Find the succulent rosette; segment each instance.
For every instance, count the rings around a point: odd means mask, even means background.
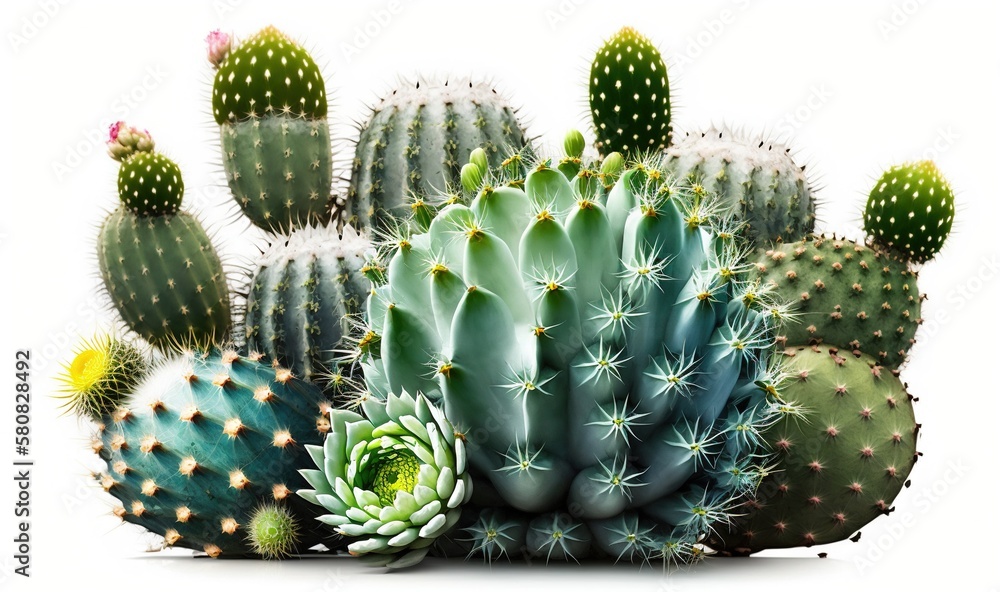
[[[399,568],[411,566],[422,560],[437,537],[451,529],[459,519],[462,506],[471,496],[471,481],[466,472],[465,446],[444,414],[421,395],[414,397],[404,393],[389,396],[383,401],[371,397],[360,405],[364,415],[345,409],[331,410],[331,431],[323,446],[307,446],[317,468],[299,471],[314,489],[299,490],[299,496],[331,512],[317,518],[353,540],[347,545],[349,551],[375,565]]]

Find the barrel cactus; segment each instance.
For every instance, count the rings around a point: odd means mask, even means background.
[[[784,306],[745,278],[748,267],[736,240],[716,216],[708,198],[668,184],[668,175],[652,161],[637,163],[623,173],[607,198],[607,205],[578,193],[563,173],[546,161],[533,163],[522,186],[485,186],[471,204],[445,206],[422,235],[400,231],[388,267],[388,284],[376,290],[369,302],[367,342],[380,344],[358,352],[368,389],[359,399],[390,400],[399,393],[419,391],[442,408],[466,446],[476,492],[493,507],[467,506],[466,512],[481,518],[466,530],[470,553],[487,554],[526,549],[530,555],[550,557],[556,541],[564,558],[606,554],[623,559],[688,560],[714,520],[725,520],[739,495],[755,486],[763,458],[756,457],[757,432],[772,419],[774,401],[759,388],[771,371],[768,354],[773,320],[784,316]],[[498,526],[511,537],[503,547],[497,539]]]
[[[150,370],[135,387],[117,395],[118,406],[87,415],[99,425],[92,447],[106,463],[108,469],[95,477],[102,488],[122,503],[113,511],[118,517],[163,537],[164,545],[201,550],[211,556],[254,555],[273,557],[304,550],[322,542],[334,547],[332,534],[318,528],[312,506],[292,494],[305,484],[296,471],[307,462],[305,445],[320,444],[329,429],[329,404],[317,388],[292,376],[287,369],[276,367],[258,355],[242,356],[231,350],[215,350],[209,353],[190,353],[169,358]],[[82,382],[95,372],[86,362],[94,357],[85,349],[68,368],[67,381]]]
[[[306,50],[273,27],[267,27],[234,48],[228,35],[217,31],[207,37],[209,59],[215,68],[212,95],[212,113],[220,131],[223,165],[231,192],[238,205],[253,224],[267,231],[281,233],[309,224],[322,224],[331,220],[334,203],[332,195],[333,170],[327,98],[324,80],[316,63]]]
[[[671,106],[667,67],[656,46],[648,39],[630,27],[624,27],[599,48],[590,67],[589,90],[589,103],[597,139],[596,146],[602,156],[617,151],[634,158],[648,152],[658,152],[667,147],[671,139]]]
[[[756,246],[765,248],[777,241],[789,242],[800,239],[813,231],[816,215],[816,199],[813,188],[805,173],[805,168],[794,161],[787,146],[761,137],[744,136],[727,129],[712,127],[700,133],[689,133],[668,148],[665,155],[665,168],[682,182],[695,187],[701,187],[718,196],[724,207],[729,208],[746,222],[742,233]]]
[[[404,84],[387,95],[374,106],[358,137],[344,217],[347,222],[359,228],[392,226],[395,220],[416,214],[420,223],[422,202],[443,195],[450,189],[460,189],[461,166],[468,161],[472,151],[480,147],[492,166],[498,164],[508,148],[520,148],[529,141],[515,108],[488,83],[458,79],[440,83],[426,81]],[[433,214],[422,214],[426,222]]]
[[[864,213],[864,228],[875,242],[903,259],[917,263],[926,262],[940,251],[951,230],[955,213],[955,197],[949,183],[931,160],[892,166],[879,178],[869,196]]]
[[[762,432],[761,437],[777,454],[775,465],[734,523],[719,527],[708,544],[725,553],[743,555],[767,549],[808,546],[845,540],[874,519],[889,512],[895,498],[902,489],[917,458],[916,445],[918,427],[914,419],[912,399],[899,379],[887,372],[881,372],[875,359],[864,354],[853,354],[828,347],[804,346],[785,349],[787,380],[780,388],[785,403],[780,407],[780,419]]]
[[[160,350],[194,345],[209,345],[227,339],[231,330],[230,304],[227,279],[221,261],[201,223],[192,215],[181,209],[184,185],[180,169],[171,159],[154,151],[154,144],[148,133],[120,122],[111,126],[108,150],[112,157],[121,161],[118,176],[119,207],[107,216],[100,228],[97,247],[101,278],[111,301],[129,328]]]
[[[344,378],[338,360],[342,357],[341,342],[350,329],[350,315],[358,315],[371,290],[372,282],[379,285],[383,272],[370,241],[348,226],[340,234],[332,225],[319,228],[309,226],[277,238],[261,256],[249,285],[246,310],[245,329],[248,349],[265,354],[291,370],[294,375],[311,382],[326,382],[333,391],[338,390]]]

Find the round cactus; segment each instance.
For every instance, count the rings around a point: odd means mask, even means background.
[[[777,338],[780,345],[829,345],[869,354],[881,364],[894,371],[905,361],[922,319],[920,313],[922,297],[917,287],[917,275],[907,265],[883,252],[851,241],[824,237],[813,238],[776,246],[760,255],[756,263],[758,277],[786,301],[793,302],[797,320],[782,327]]]
[[[310,452],[318,469],[304,469],[300,472],[313,488],[299,491],[299,495],[330,512],[319,517],[319,521],[332,526],[349,539],[348,549],[353,555],[365,555],[370,563],[395,568],[411,566],[421,561],[436,538],[453,527],[461,515],[461,507],[471,496],[471,486],[466,470],[465,445],[443,413],[421,396],[413,397],[403,392],[384,401],[369,400],[362,405],[365,417],[344,408],[331,412],[332,431],[323,446],[310,446]]]
[[[123,399],[133,390],[148,370],[148,362],[145,355],[135,346],[112,335],[103,335],[83,342],[78,348],[71,362],[65,365],[59,380],[63,385],[65,408],[77,415],[97,420],[103,415],[111,413],[123,403]]]
[[[917,263],[926,262],[939,252],[951,231],[955,213],[954,195],[948,182],[931,160],[893,166],[883,174],[872,189],[864,213],[864,227],[874,241],[907,260]]]
[[[891,510],[892,503],[905,484],[916,458],[917,427],[911,398],[898,378],[879,370],[873,357],[813,346],[785,349],[787,381],[778,388],[785,403],[779,408],[782,417],[760,435],[777,454],[776,463],[757,490],[755,498],[746,503],[745,512],[731,525],[719,525],[707,544],[726,553],[743,555],[764,550],[830,543],[850,538],[858,529]]]
[[[709,522],[726,517],[735,496],[756,483],[754,432],[772,413],[765,398],[745,394],[767,372],[771,321],[783,308],[765,296],[751,299],[745,276],[748,267],[731,237],[717,233],[710,203],[667,183],[667,174],[647,161],[625,170],[607,197],[607,205],[583,194],[550,162],[534,163],[521,186],[485,186],[471,204],[445,206],[422,235],[402,233],[394,238],[387,285],[377,288],[368,305],[369,334],[379,336],[379,350],[359,351],[368,391],[359,398],[382,400],[401,392],[420,392],[439,404],[466,442],[477,490],[506,510],[486,509],[468,532],[471,553],[494,548],[526,549],[530,555],[574,557],[607,554],[624,559],[691,560],[693,544],[706,534]],[[553,549],[545,542],[570,529],[580,541]],[[496,527],[509,534],[509,547],[496,542]]]
[[[279,559],[289,556],[296,550],[301,537],[301,527],[296,518],[287,508],[271,503],[267,503],[254,511],[247,529],[247,537],[253,552],[267,559]]]
[[[597,52],[590,69],[589,87],[590,107],[597,137],[596,148],[604,156],[614,150],[634,158],[646,152],[663,150],[671,141],[671,111],[667,67],[658,50],[648,39],[630,27],[625,27],[609,39]]]
[[[126,209],[138,216],[149,216],[174,214],[179,210],[184,193],[184,185],[180,170],[177,164],[161,154],[141,152],[130,157],[122,163],[119,170],[118,181],[119,198]]]
[[[703,132],[688,134],[667,149],[664,161],[665,168],[680,181],[694,187],[699,187],[719,198],[721,206],[734,213],[744,222],[742,233],[754,246],[766,248],[775,242],[799,240],[813,231],[816,215],[816,198],[803,167],[795,163],[787,146],[758,137],[742,136],[729,130],[712,127]]]
[[[164,538],[165,545],[202,550],[211,556],[254,554],[275,555],[274,548],[261,545],[263,532],[247,533],[259,508],[264,503],[281,505],[300,525],[298,551],[330,540],[315,521],[314,507],[291,494],[305,484],[295,471],[306,462],[306,445],[321,443],[329,429],[328,404],[319,389],[292,377],[287,368],[275,367],[258,357],[242,357],[232,350],[176,356],[163,362],[132,391],[121,393],[121,405],[101,417],[94,449],[107,462],[107,471],[96,478],[102,487],[121,502],[115,514]]]

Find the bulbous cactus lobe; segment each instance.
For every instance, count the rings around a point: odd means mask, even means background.
[[[656,47],[646,38],[630,27],[625,27],[613,36],[598,51],[590,68],[590,106],[597,136],[597,148],[603,154],[618,151],[635,158],[645,152],[662,150],[670,143],[671,129],[670,125],[671,113],[666,65]]]
[[[324,81],[317,65],[307,51],[273,27],[267,27],[232,50],[220,64],[214,79],[212,102],[213,115],[218,124],[260,118],[269,114],[282,114],[311,119],[324,119],[327,114],[327,100]]]
[[[940,251],[951,230],[955,213],[954,194],[948,182],[931,160],[893,166],[882,175],[871,192],[864,213],[864,226],[875,242],[915,263],[924,263]]]
[[[153,216],[170,215],[176,213],[180,208],[184,193],[184,184],[180,169],[176,163],[159,153],[139,152],[122,161],[117,180],[119,196],[123,206],[138,216]]]

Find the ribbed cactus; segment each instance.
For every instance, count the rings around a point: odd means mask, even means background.
[[[459,79],[443,83],[423,82],[403,85],[384,97],[372,110],[358,137],[344,219],[357,228],[393,226],[395,220],[416,214],[420,223],[420,202],[441,196],[449,189],[459,190],[461,168],[475,148],[482,148],[491,165],[498,165],[507,148],[520,148],[529,141],[515,108],[489,84]],[[424,214],[427,223],[432,214]]]
[[[590,68],[589,89],[589,103],[597,139],[596,146],[602,156],[617,151],[634,158],[648,152],[662,151],[671,141],[671,115],[670,92],[666,65],[658,50],[651,41],[630,27],[625,27],[605,42],[597,52]]]
[[[853,355],[830,347],[793,347],[785,351],[788,379],[780,388],[785,403],[781,407],[781,418],[760,435],[777,454],[775,465],[741,515],[731,526],[720,525],[708,545],[731,554],[747,554],[763,550],[829,543],[849,538],[860,528],[891,509],[892,503],[906,482],[916,458],[917,431],[911,398],[898,378],[879,370],[876,360],[866,355]]]
[[[221,261],[204,229],[195,217],[180,209],[184,188],[180,170],[174,162],[162,155],[152,152],[153,143],[148,134],[120,123],[112,125],[109,151],[114,158],[121,160],[118,178],[120,206],[105,219],[100,229],[97,247],[101,276],[112,302],[130,329],[156,347],[162,349],[195,344],[209,345],[228,338],[231,325],[228,285]]]
[[[308,224],[322,224],[332,220],[332,151],[327,114],[328,105],[325,84],[318,66],[306,50],[273,27],[267,27],[233,49],[228,35],[217,32],[208,35],[209,57],[216,69],[212,94],[212,113],[220,128],[223,163],[228,183],[235,200],[252,223],[267,231],[283,233]]]
[[[121,502],[114,514],[163,537],[165,545],[202,550],[212,556],[259,553],[271,557],[293,548],[301,552],[318,543],[331,543],[330,533],[320,531],[311,506],[291,493],[305,484],[296,471],[307,462],[305,445],[320,444],[329,428],[328,404],[319,389],[291,376],[290,372],[257,357],[243,357],[232,351],[217,351],[207,354],[188,354],[163,361],[131,392],[120,393],[120,405],[101,415],[93,449],[107,462],[107,471],[96,477],[101,486]],[[266,503],[286,509],[296,528],[286,529],[294,537],[282,546],[275,540],[265,544],[262,530],[250,537],[249,526],[260,522],[257,512]]]
[[[762,293],[757,299],[743,277],[748,267],[729,234],[720,234],[708,200],[667,184],[667,174],[647,161],[626,170],[612,190],[605,205],[576,193],[564,174],[546,162],[532,164],[523,187],[486,186],[469,206],[450,205],[437,214],[427,233],[397,236],[388,269],[388,284],[377,289],[368,306],[369,334],[379,336],[379,350],[359,351],[368,390],[361,398],[383,400],[403,392],[421,392],[441,406],[467,446],[476,491],[508,507],[502,526],[512,534],[511,548],[549,557],[552,543],[571,530],[584,542],[562,550],[566,557],[605,553],[619,558],[685,560],[713,521],[726,518],[736,496],[756,484],[756,431],[770,420],[771,403],[754,382],[767,381],[770,324],[784,309]],[[470,527],[471,551],[488,553],[497,530]]]
[[[345,227],[342,239],[334,226],[319,228],[307,227],[278,238],[260,258],[249,287],[245,325],[247,348],[264,354],[289,368],[294,375],[311,382],[326,381],[335,389],[340,386],[341,376],[338,359],[342,357],[341,340],[350,331],[349,316],[358,314],[371,291],[372,280],[379,284],[384,271],[374,257],[375,251],[367,239],[359,235],[350,227]]]
[[[798,322],[788,323],[778,332],[779,345],[829,345],[867,354],[894,371],[905,361],[921,320],[920,309],[923,298],[917,287],[917,273],[909,270],[906,264],[891,257],[886,253],[851,241],[824,237],[814,237],[797,242],[775,246],[761,255],[756,264],[760,279],[787,301],[793,302]]]
[[[931,160],[893,166],[882,175],[871,192],[864,213],[864,227],[875,242],[907,260],[916,263],[923,263],[940,251],[951,230],[955,213],[955,197],[949,184]]]
[[[664,167],[681,182],[698,187],[718,196],[723,206],[736,213],[745,223],[743,233],[754,245],[766,248],[775,241],[795,241],[812,232],[816,217],[816,199],[804,167],[795,163],[787,146],[757,137],[742,136],[727,129],[712,127],[703,132],[688,134],[666,150]]]

